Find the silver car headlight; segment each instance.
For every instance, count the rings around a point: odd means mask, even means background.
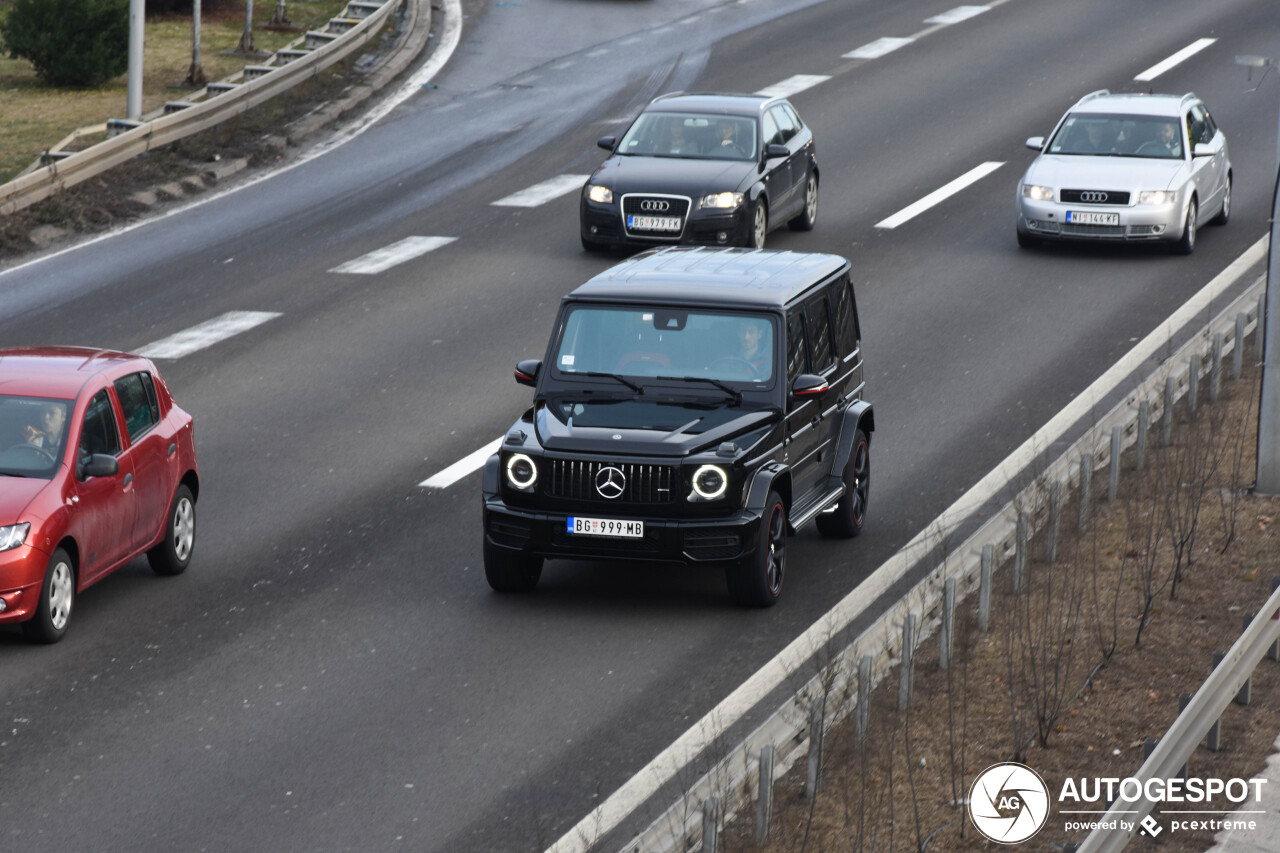
[[[528,492],[532,490],[536,482],[538,473],[536,465],[532,458],[522,453],[516,453],[508,457],[505,467],[506,477],[509,485],[516,490]]]
[[[740,192],[726,192],[708,194],[700,200],[699,206],[704,209],[735,209],[744,202],[744,194]]]
[[[1139,193],[1138,198],[1138,204],[1145,205],[1162,205],[1172,203],[1176,197],[1176,193],[1171,191],[1144,191]]]
[[[689,496],[689,500],[700,500],[709,501],[718,499],[726,493],[728,486],[728,475],[724,468],[716,465],[702,465],[695,472],[692,478],[693,491]]]
[[[30,528],[30,523],[21,523],[7,526],[0,527],[0,552],[19,547],[24,543]]]
[[[1022,196],[1038,201],[1052,201],[1054,197],[1054,190],[1050,187],[1028,184],[1022,184],[1021,191]]]
[[[613,193],[609,188],[598,185],[589,185],[587,192],[588,199],[594,202],[607,204],[613,202]]]

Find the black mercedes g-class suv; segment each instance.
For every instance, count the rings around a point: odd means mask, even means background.
[[[534,405],[516,422],[486,464],[483,479],[484,562],[487,580],[496,591],[529,591],[538,583],[544,558],[619,559],[723,566],[733,599],[747,606],[772,606],[781,594],[786,571],[786,538],[811,520],[827,536],[857,537],[864,523],[870,483],[869,441],[874,428],[872,407],[863,398],[864,377],[858,316],[846,259],[834,255],[736,249],[669,248],[642,253],[598,275],[564,298],[544,360],[520,361],[515,380],[535,388]]]

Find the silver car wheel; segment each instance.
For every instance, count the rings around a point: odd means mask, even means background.
[[[189,557],[192,551],[194,540],[195,530],[193,505],[188,498],[184,497],[176,504],[173,522],[173,543],[174,551],[178,559],[185,562]]]
[[[69,564],[65,561],[60,561],[50,568],[51,575],[49,594],[49,621],[54,630],[60,632],[65,629],[69,619],[73,600],[74,584],[73,573]]]

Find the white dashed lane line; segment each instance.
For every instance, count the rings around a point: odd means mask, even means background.
[[[871,59],[883,56],[897,49],[913,42],[914,38],[894,37],[883,37],[876,40],[843,55],[844,58],[853,59]]]
[[[1002,166],[1004,162],[986,162],[882,221],[876,224],[876,228],[893,229],[959,192]]]
[[[274,312],[233,311],[142,347],[136,353],[154,359],[177,359],[207,347],[282,315]]]
[[[1215,38],[1202,38],[1136,76],[1133,80],[1144,82],[1150,81],[1216,42]]]
[[[795,75],[780,82],[757,92],[757,95],[765,97],[788,97],[830,79],[829,75],[809,75],[801,74]]]
[[[536,207],[568,193],[581,188],[589,176],[585,175],[561,175],[520,191],[491,203],[496,206],[523,207],[527,208]]]
[[[435,236],[411,236],[333,268],[328,272],[348,274],[373,274],[381,272],[434,250],[455,241],[458,238]]]
[[[502,439],[498,438],[489,443],[429,478],[419,483],[419,487],[439,489],[447,488],[483,466],[488,457],[497,451]]]
[[[989,6],[969,5],[962,5],[935,16],[925,19],[925,23],[936,24],[955,24],[972,18],[989,10]]]

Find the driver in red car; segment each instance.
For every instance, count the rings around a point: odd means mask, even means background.
[[[61,441],[63,429],[65,422],[65,412],[62,406],[54,403],[42,405],[39,417],[40,426],[26,425],[23,430],[23,438],[26,443],[41,448],[51,455],[56,455]]]

